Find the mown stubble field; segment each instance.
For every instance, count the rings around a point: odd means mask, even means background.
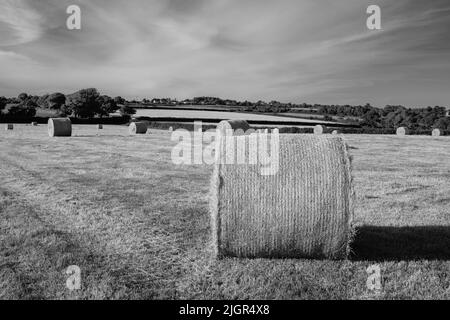
[[[99,136],[93,126],[75,125],[73,138],[48,138],[45,125],[34,127],[16,124],[13,132],[0,131],[0,299],[13,299],[272,299],[450,299],[450,137],[407,137],[360,135],[345,136],[351,147],[356,194],[355,222],[357,229],[352,256],[348,261],[308,260],[227,259],[216,261],[211,257],[208,205],[209,180],[212,168],[206,165],[176,166],[169,160],[173,143],[168,132],[155,130],[145,136],[128,136],[127,127],[106,125]],[[383,289],[377,294],[366,289],[367,267],[374,264],[380,265]],[[75,291],[67,290],[65,269],[70,265],[78,265],[82,272],[82,289]]]

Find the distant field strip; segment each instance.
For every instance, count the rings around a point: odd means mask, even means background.
[[[316,123],[331,123],[326,121],[307,119],[301,119],[297,117],[284,117],[279,116],[263,115],[255,113],[235,112],[209,111],[185,110],[170,110],[156,109],[154,110],[138,109],[135,116],[140,117],[171,118],[189,118],[212,119],[235,120],[267,121],[289,122]]]

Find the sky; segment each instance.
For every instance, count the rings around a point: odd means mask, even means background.
[[[450,107],[450,0],[171,0],[0,0],[0,95],[11,97],[23,92],[37,95],[55,92],[71,93],[82,88],[95,87],[103,94],[134,99],[165,97],[181,99],[197,96],[206,96],[255,101],[259,100],[304,103],[395,105],[400,104],[410,107],[442,105]],[[81,30],[67,30],[67,6],[76,4],[81,8]],[[381,8],[381,30],[369,30],[366,25],[368,6],[374,4]]]

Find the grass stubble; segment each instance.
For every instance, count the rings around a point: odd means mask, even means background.
[[[208,206],[209,183],[212,167],[204,165],[174,166],[170,159],[172,143],[168,131],[152,130],[152,134],[130,137],[126,127],[106,126],[99,136],[94,126],[75,125],[73,138],[49,138],[44,127],[18,125],[13,132],[0,131],[0,299],[322,299],[450,299],[450,151],[448,138],[346,135],[353,158],[353,172],[356,195],[354,222],[357,228],[350,259],[342,261],[295,259],[213,259]],[[368,291],[366,268],[377,263],[381,270],[383,290],[377,293]],[[69,291],[66,287],[66,267],[77,264],[82,270],[82,290]]]

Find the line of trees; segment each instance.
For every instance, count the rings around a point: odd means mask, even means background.
[[[363,127],[378,128],[395,128],[403,126],[416,131],[438,128],[442,130],[450,130],[450,118],[447,114],[446,108],[437,106],[433,107],[421,108],[414,109],[401,106],[393,106],[389,105],[382,109],[372,107],[362,114],[361,119],[361,124]]]
[[[78,118],[106,117],[113,113],[119,111],[122,116],[130,116],[136,113],[136,110],[126,105],[126,100],[119,96],[113,98],[106,95],[101,95],[96,88],[89,88],[80,90],[74,93],[67,95],[58,92],[41,96],[34,96],[23,93],[19,94],[17,98],[10,98],[0,97],[0,116],[3,112],[8,104],[8,116],[13,118],[28,119],[34,117],[38,108],[47,109],[52,110],[57,116],[72,116]]]
[[[223,99],[212,97],[197,97],[177,102],[173,99],[162,99],[144,100],[148,103],[157,103],[162,101],[180,104],[240,106],[237,110],[249,112],[270,112],[274,113],[291,112],[314,113],[323,115],[325,120],[331,121],[333,116],[353,121],[364,128],[381,129],[390,129],[404,126],[414,130],[428,130],[434,128],[450,131],[450,118],[445,107],[407,108],[400,105],[388,105],[383,108],[374,107],[369,104],[355,106],[347,105],[299,104],[283,103],[276,101],[267,102],[261,101],[254,102]],[[123,116],[130,116],[136,113],[126,100],[119,96],[113,98],[106,95],[101,95],[96,88],[81,89],[73,94],[66,95],[59,93],[48,94],[41,96],[32,96],[22,92],[17,98],[10,98],[0,97],[0,115],[8,104],[8,113],[11,117],[28,118],[35,116],[37,107],[53,110],[60,116],[71,116],[79,118],[105,117],[118,111]],[[134,100],[130,103],[140,103]]]

